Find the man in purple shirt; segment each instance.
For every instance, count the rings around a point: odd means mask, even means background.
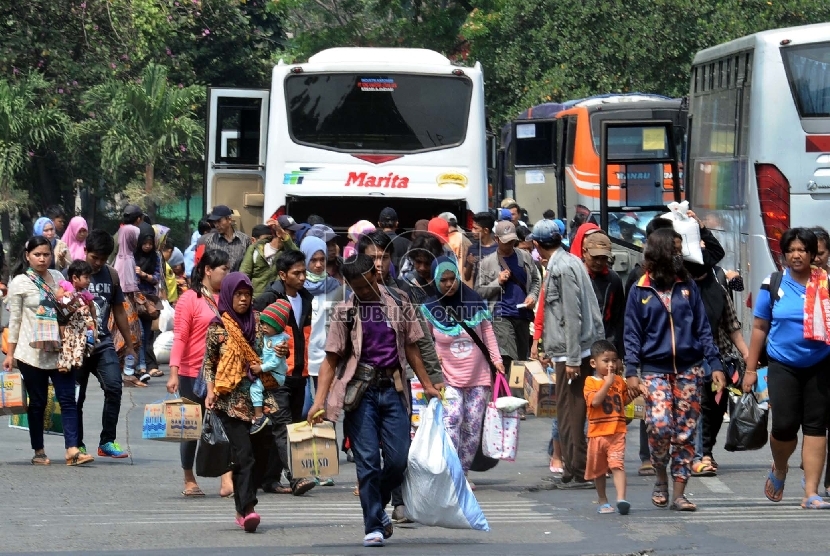
[[[363,253],[347,258],[342,268],[343,276],[354,293],[353,298],[337,306],[332,317],[326,348],[327,356],[320,368],[316,398],[308,414],[311,421],[322,421],[324,407],[330,420],[336,421],[342,408],[347,404],[343,430],[351,442],[355,460],[365,531],[364,546],[382,546],[393,533],[393,523],[385,511],[394,489],[402,483],[410,444],[408,408],[409,401],[403,393],[404,365],[409,362],[429,397],[440,396],[427,374],[416,342],[424,335],[413,307],[406,296],[400,292],[391,292],[381,284],[373,259]],[[346,394],[359,385],[365,388],[358,402]],[[334,376],[342,361],[346,361],[342,371]]]

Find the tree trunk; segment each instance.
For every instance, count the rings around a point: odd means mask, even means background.
[[[151,161],[145,164],[145,188],[147,213],[152,221],[155,222],[156,210],[156,205],[152,197],[154,181],[154,165]]]
[[[187,176],[185,194],[186,207],[185,208],[185,222],[186,239],[189,244],[192,233],[190,218],[191,215],[190,210],[190,205],[193,189],[193,184],[192,173],[189,167],[187,169]]]

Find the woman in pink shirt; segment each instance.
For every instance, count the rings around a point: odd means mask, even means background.
[[[485,301],[472,289],[462,283],[458,267],[454,259],[442,255],[433,262],[432,271],[439,295],[428,300],[421,308],[434,337],[436,350],[442,363],[445,388],[445,408],[444,425],[458,453],[464,472],[468,472],[479,445],[484,415],[490,398],[493,372],[505,373],[491,321],[491,314]]]
[[[229,258],[227,252],[212,248],[203,255],[194,271],[193,280],[193,288],[183,293],[177,301],[174,322],[174,341],[170,356],[170,375],[167,385],[168,392],[172,393],[179,392],[180,396],[201,404],[203,413],[205,411],[204,398],[200,398],[193,393],[196,379],[201,369],[206,349],[206,340],[208,325],[219,315],[215,299],[225,276],[229,271]],[[205,495],[198,485],[193,470],[197,441],[181,442],[181,464],[184,471],[184,489],[181,494],[188,497]],[[220,492],[221,497],[231,497],[234,491],[230,472],[222,477]]]

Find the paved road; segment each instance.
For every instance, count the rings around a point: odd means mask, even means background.
[[[27,432],[6,428],[6,418],[0,418],[0,516],[1,551],[30,554],[51,551],[151,554],[221,554],[254,552],[265,554],[362,554],[379,552],[361,547],[362,521],[358,499],[353,496],[354,467],[343,460],[336,487],[318,487],[303,498],[262,494],[258,510],[264,519],[257,534],[246,534],[235,528],[233,502],[218,496],[218,479],[203,479],[200,484],[209,495],[202,499],[183,499],[177,445],[140,439],[143,404],[164,397],[164,379],[155,379],[147,389],[125,389],[118,440],[134,454],[131,460],[98,459],[88,467],[70,468],[55,464],[48,468],[31,466]],[[782,504],[771,504],[762,495],[763,480],[770,460],[768,450],[738,454],[715,452],[722,470],[718,478],[692,479],[687,492],[700,508],[695,514],[679,514],[650,505],[651,480],[636,476],[638,437],[632,424],[628,451],[630,516],[597,516],[594,491],[563,491],[541,478],[549,475],[545,450],[551,421],[531,418],[522,424],[519,457],[515,463],[502,463],[493,471],[472,476],[479,488],[476,493],[493,530],[489,533],[449,530],[411,525],[399,526],[384,551],[391,554],[558,554],[760,554],[815,553],[826,550],[829,513],[800,510],[799,474],[794,472]],[[86,423],[91,439],[97,437],[101,400],[100,390],[90,390]],[[62,455],[62,437],[47,437],[47,451],[56,463]]]

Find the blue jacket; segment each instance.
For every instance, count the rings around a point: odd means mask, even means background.
[[[715,345],[699,290],[693,282],[676,282],[672,289],[671,310],[667,309],[646,273],[637,281],[630,291],[626,305],[624,334],[626,377],[637,376],[639,367],[644,372],[672,374],[697,364],[705,358],[712,371],[722,370],[719,352]]]

